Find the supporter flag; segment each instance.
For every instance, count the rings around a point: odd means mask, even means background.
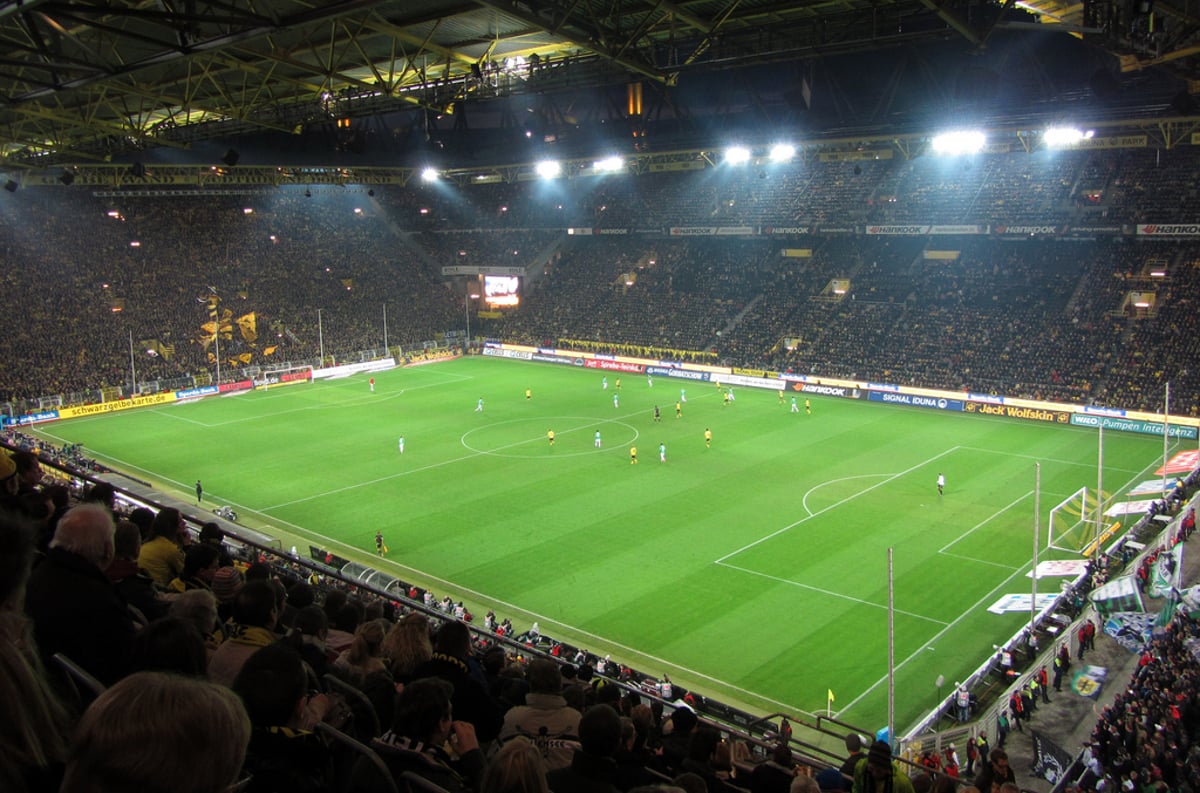
[[[1036,775],[1054,784],[1060,781],[1072,765],[1073,759],[1069,753],[1037,731],[1032,731],[1033,748],[1035,757],[1032,772]]]
[[[347,290],[351,290],[353,286],[353,279],[348,278],[346,279],[341,279],[342,284]]]
[[[1173,588],[1168,594],[1166,600],[1155,621],[1155,628],[1164,628],[1169,624],[1175,613],[1181,601],[1181,595],[1177,589]]]
[[[272,355],[277,349],[277,345],[271,345],[266,347],[262,351],[262,355],[267,356]]]
[[[1160,552],[1151,569],[1151,574],[1147,591],[1151,597],[1161,597],[1169,593],[1180,584],[1180,570],[1182,566],[1183,544],[1177,544],[1173,548]]]
[[[246,352],[248,353],[243,353],[237,356],[237,362],[240,362],[242,364],[248,364],[252,361],[253,357],[252,353]]]
[[[255,312],[250,312],[237,318],[236,322],[243,340],[249,343],[253,343],[257,340],[258,336],[256,324],[257,320]]]

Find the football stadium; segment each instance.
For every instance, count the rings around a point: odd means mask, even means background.
[[[799,791],[1008,790],[1093,792],[1149,778],[1157,791],[1185,791],[1200,771],[1194,751],[1200,567],[1186,555],[1200,474],[1198,107],[1186,14],[1149,7],[898,3],[877,9],[687,6],[457,7],[434,1],[243,9],[204,3],[185,12],[12,7],[0,27],[18,57],[0,73],[2,266],[10,331],[3,339],[0,559],[6,567],[4,683],[20,735],[0,765],[5,790],[94,790],[95,779],[200,790],[475,791],[691,790]],[[165,736],[170,713],[195,714],[188,752]],[[156,767],[120,765],[148,749]],[[195,748],[224,758],[200,769]]]

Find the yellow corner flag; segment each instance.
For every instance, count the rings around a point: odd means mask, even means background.
[[[830,688],[827,693],[828,695],[828,701],[831,702],[835,701],[835,697],[834,694]]]

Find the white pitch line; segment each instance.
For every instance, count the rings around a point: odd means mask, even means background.
[[[1025,565],[1016,570],[1002,582],[987,593],[969,608],[964,610],[961,615],[949,623],[925,643],[897,665],[894,671],[898,671],[924,652],[929,647],[982,605],[995,597],[996,593],[1004,588],[1025,569]],[[842,713],[852,708],[882,684],[886,683],[888,676],[886,675],[864,690],[861,694],[837,712]]]
[[[1016,499],[1006,506],[996,511],[978,523],[938,550],[938,554],[942,553],[994,519],[999,515],[1007,511],[1035,493],[1031,490]]]
[[[445,585],[452,590],[470,594],[480,601],[499,605],[513,612],[526,615],[543,624],[562,627],[579,636],[586,637],[617,650],[631,658],[650,660],[662,667],[680,670],[688,676],[707,681],[722,689],[732,690],[758,701],[803,713],[803,708],[793,703],[776,700],[766,696],[759,692],[750,690],[658,656],[652,655],[570,624],[470,588],[463,585],[387,559],[381,559],[383,564],[414,573],[426,580]],[[291,527],[294,533],[326,541],[330,544],[359,552],[363,549],[309,530],[283,519],[271,519],[275,522]]]
[[[780,577],[722,562],[717,562],[723,567],[819,593],[827,596],[881,609],[887,609],[886,605],[847,595]],[[922,615],[897,609],[896,613],[917,619],[930,622],[939,625],[948,625],[945,621]]]
[[[887,478],[880,482],[843,499],[803,518],[743,546],[715,560],[719,564],[730,558],[788,531],[817,516],[848,503],[873,490],[910,473],[962,448],[955,446],[909,468],[895,474],[887,475]]]
[[[880,478],[890,476],[889,474],[865,474],[863,475],[849,476],[825,481],[809,489],[804,495],[802,499],[802,507],[808,513],[810,517],[814,514],[808,507],[807,502],[808,497],[821,488],[837,482],[847,481],[856,479],[875,478]]]
[[[476,451],[471,454],[391,474],[387,476],[352,484],[290,501],[263,507],[259,511],[265,514],[269,511],[311,501],[364,487],[370,486],[402,477],[485,456],[491,456],[508,449],[539,442],[545,442],[545,436],[536,436],[485,451]],[[591,428],[596,422],[566,429],[556,435],[575,432]],[[515,419],[511,421],[521,421],[526,419]],[[597,419],[602,422],[607,420]]]

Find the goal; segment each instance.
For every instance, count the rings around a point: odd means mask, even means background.
[[[1048,547],[1060,550],[1082,553],[1091,543],[1095,536],[1095,517],[1097,506],[1094,490],[1084,486],[1050,510],[1049,517]]]
[[[1112,522],[1106,517],[1101,519],[1102,530],[1097,538],[1097,516],[1101,512],[1104,501],[1104,493],[1098,500],[1095,489],[1084,486],[1050,510],[1047,547],[1054,549],[1073,552],[1091,556],[1100,545],[1119,528],[1120,522]]]
[[[313,368],[310,364],[301,366],[287,366],[275,368],[264,368],[254,379],[255,387],[265,390],[282,386],[313,382]]]

